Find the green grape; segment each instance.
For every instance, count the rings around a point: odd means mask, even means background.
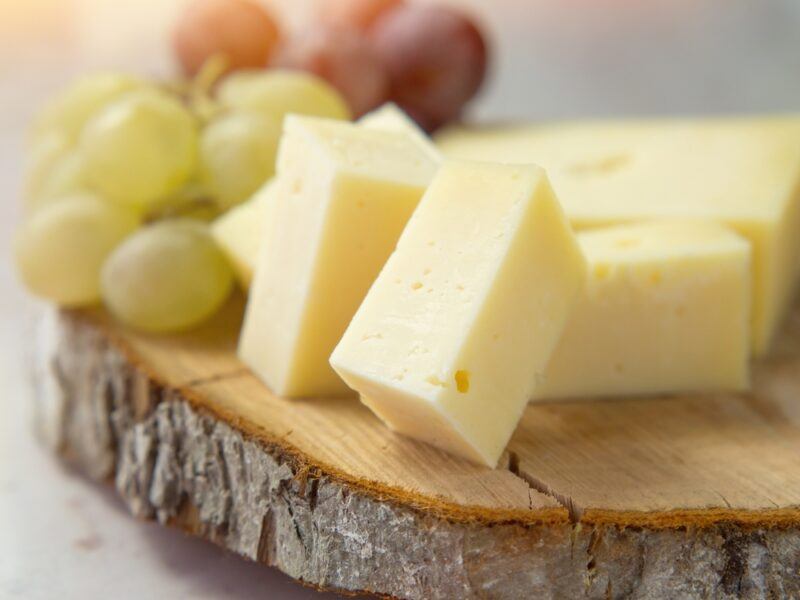
[[[113,205],[93,195],[85,193],[65,198],[40,210],[21,226],[14,240],[14,250],[17,267],[22,280],[33,293],[63,305],[72,306],[92,304],[100,299],[100,270],[106,258],[116,246],[138,226],[138,218],[127,209]]]
[[[89,191],[89,186],[85,176],[82,156],[61,134],[51,133],[36,141],[31,150],[24,182],[24,200],[26,213],[31,214],[54,201],[85,191]]]
[[[188,219],[163,221],[139,230],[116,249],[104,265],[101,278],[102,296],[108,308],[118,319],[137,329],[153,332],[164,332],[185,330],[199,324],[218,310],[231,292],[233,284],[233,274],[225,258],[214,242],[205,223]]]
[[[210,190],[223,207],[230,207],[247,199],[274,173],[276,152],[281,133],[280,122],[258,113],[233,111],[219,117],[210,123],[203,132],[200,145],[201,161],[203,172],[208,181]]]
[[[99,110],[125,93],[144,85],[144,81],[126,75],[110,73],[101,73],[79,79],[46,104],[34,122],[33,131],[34,140],[52,133],[63,135],[66,141],[73,142],[77,139],[85,123]]]
[[[79,153],[72,152],[64,155],[52,165],[51,169],[41,181],[36,194],[27,198],[26,209],[32,213],[53,202],[82,191],[88,191],[88,186],[85,175],[82,157]]]
[[[30,202],[37,198],[46,184],[52,171],[59,162],[71,152],[72,146],[64,135],[55,132],[51,132],[35,140],[26,159],[26,167],[23,184],[25,203]]]
[[[239,71],[225,78],[219,87],[218,94],[221,103],[230,108],[258,111],[281,122],[286,114],[292,113],[340,119],[351,119],[351,114],[345,101],[339,92],[324,80],[306,72],[291,70],[272,69],[268,71]]]
[[[133,92],[108,106],[87,123],[80,140],[80,147],[84,160],[85,174],[90,185],[112,200],[140,208],[146,208],[178,189],[191,175],[196,164],[197,146],[196,124],[190,113],[177,100],[166,93],[150,89],[145,91]]]

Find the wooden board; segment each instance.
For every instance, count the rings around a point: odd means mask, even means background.
[[[112,477],[135,514],[178,525],[315,585],[353,591],[364,590],[400,597],[581,597],[759,597],[800,595],[800,310],[792,318],[771,360],[756,366],[751,394],[553,403],[529,406],[498,469],[483,468],[391,433],[355,399],[288,400],[273,396],[234,356],[243,300],[236,298],[206,327],[182,336],[153,337],[124,330],[101,312],[53,312],[44,328],[40,378],[41,430],[53,445],[95,477]]]

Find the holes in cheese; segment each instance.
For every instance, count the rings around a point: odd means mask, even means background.
[[[567,170],[571,173],[577,175],[594,175],[607,174],[622,168],[631,162],[631,156],[624,154],[619,154],[598,158],[590,161],[568,165]]]
[[[787,314],[800,280],[800,125],[800,115],[785,116],[705,119],[670,119],[647,121],[592,121],[521,127],[451,130],[437,140],[444,154],[455,158],[538,163],[545,168],[574,228],[583,229],[660,219],[709,219],[730,227],[752,243],[752,351],[764,356]]]
[[[456,370],[454,377],[455,381],[458,392],[463,393],[468,393],[470,386],[470,376],[469,371],[463,370]]]
[[[320,396],[352,393],[330,367],[328,357],[385,261],[438,166],[415,139],[404,133],[370,129],[344,122],[309,117],[289,116],[285,121],[278,157],[273,205],[263,237],[239,345],[239,356],[276,393],[289,396]],[[365,347],[380,346],[383,333],[378,327],[361,333],[370,341]]]
[[[443,381],[436,375],[431,375],[427,377],[426,376],[425,381],[431,385],[437,387],[446,387],[447,384]]]
[[[536,374],[542,371],[556,344],[584,279],[586,264],[543,171],[539,167],[460,162],[446,162],[438,172],[400,238],[396,248],[369,291],[331,357],[331,364],[347,383],[360,393],[364,402],[392,429],[478,462],[494,466],[516,426],[534,386]],[[437,291],[433,294],[413,292],[405,285],[398,294],[397,280],[418,282],[420,264],[431,271],[424,276],[425,287]],[[360,341],[365,332],[382,332],[381,342],[367,346]],[[401,382],[391,376],[400,367],[407,369]]]
[[[750,248],[745,239],[718,224],[691,222],[660,222],[616,227],[579,233],[578,240],[590,266],[588,282],[534,395],[538,399],[626,395],[715,390],[741,390],[748,385],[750,294]],[[639,241],[634,248],[618,243],[634,237]]]

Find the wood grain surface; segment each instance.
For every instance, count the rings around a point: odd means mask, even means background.
[[[313,586],[351,593],[365,591],[388,597],[431,600],[457,598],[679,598],[683,600],[800,597],[800,529],[794,507],[763,510],[707,506],[699,509],[629,510],[584,507],[528,470],[518,449],[508,451],[503,468],[491,470],[457,462],[426,447],[390,435],[354,400],[287,401],[269,396],[244,370],[210,372],[211,355],[231,342],[214,343],[241,309],[233,303],[215,325],[189,336],[156,341],[119,332],[104,315],[49,310],[41,322],[36,357],[36,412],[41,438],[63,458],[94,479],[109,482],[132,514],[183,530]],[[157,374],[151,359],[170,355],[185,352],[170,362],[173,371]],[[204,355],[202,372],[191,373],[191,353]],[[545,456],[556,444],[540,449]]]
[[[127,331],[99,311],[75,314],[88,325],[101,329],[131,360],[164,386],[185,392],[195,404],[252,437],[298,452],[309,465],[368,491],[458,518],[498,521],[511,519],[531,523],[557,520],[666,527],[710,524],[725,521],[759,525],[800,524],[800,310],[793,315],[771,359],[755,366],[754,387],[750,394],[617,399],[530,405],[498,469],[480,467],[388,431],[356,398],[288,400],[274,395],[235,358],[235,344],[243,301],[238,296],[206,327],[185,335],[157,337]]]

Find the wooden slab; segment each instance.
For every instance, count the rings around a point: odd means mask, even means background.
[[[800,311],[794,316],[777,357],[756,367],[752,394],[570,402],[530,405],[508,449],[518,457],[518,469],[539,488],[548,490],[549,497],[535,491],[529,501],[528,484],[507,469],[489,470],[392,433],[355,399],[288,400],[274,396],[234,356],[242,305],[238,297],[209,326],[181,337],[148,336],[121,329],[103,313],[86,313],[88,321],[104,328],[139,363],[168,386],[196,390],[196,401],[225,420],[239,421],[242,428],[269,441],[282,440],[306,455],[309,461],[353,480],[364,480],[406,493],[423,495],[425,501],[483,508],[489,520],[497,509],[553,509],[556,497],[587,520],[618,518],[621,524],[657,523],[668,510],[691,513],[690,519],[737,518],[748,521],[800,518]]]
[[[491,587],[493,597],[560,590],[563,596],[613,597],[628,592],[689,590],[682,597],[723,597],[766,580],[783,594],[800,587],[800,309],[795,312],[771,360],[756,366],[751,394],[571,402],[529,406],[499,469],[480,467],[390,432],[355,399],[288,400],[274,396],[236,359],[234,349],[243,304],[237,297],[216,318],[200,330],[181,336],[154,337],[125,330],[101,312],[65,312],[52,317],[41,378],[56,381],[41,393],[55,444],[92,474],[116,476],[116,485],[135,513],[174,523],[314,584],[349,590],[366,590],[402,597],[480,596]],[[272,487],[257,503],[250,495],[254,484],[252,465],[263,461],[280,470],[288,493],[279,496]],[[336,496],[334,524],[327,521],[318,505],[321,488]],[[358,557],[358,567],[319,566],[338,545],[346,549],[337,564],[344,565]],[[290,507],[287,518],[296,534],[280,535],[277,500]],[[442,542],[445,565],[431,566],[429,550]],[[647,560],[673,568],[671,576],[647,571]],[[686,548],[703,548],[703,557],[686,566]],[[341,516],[354,499],[365,503],[358,515]],[[213,502],[199,493],[217,477],[217,486]],[[408,540],[399,546],[385,535],[387,527]],[[395,557],[390,565],[377,560],[378,549]],[[306,525],[298,524],[297,511],[308,512]],[[762,557],[757,568],[747,562],[749,555]],[[309,480],[314,483],[313,503],[308,499]]]

